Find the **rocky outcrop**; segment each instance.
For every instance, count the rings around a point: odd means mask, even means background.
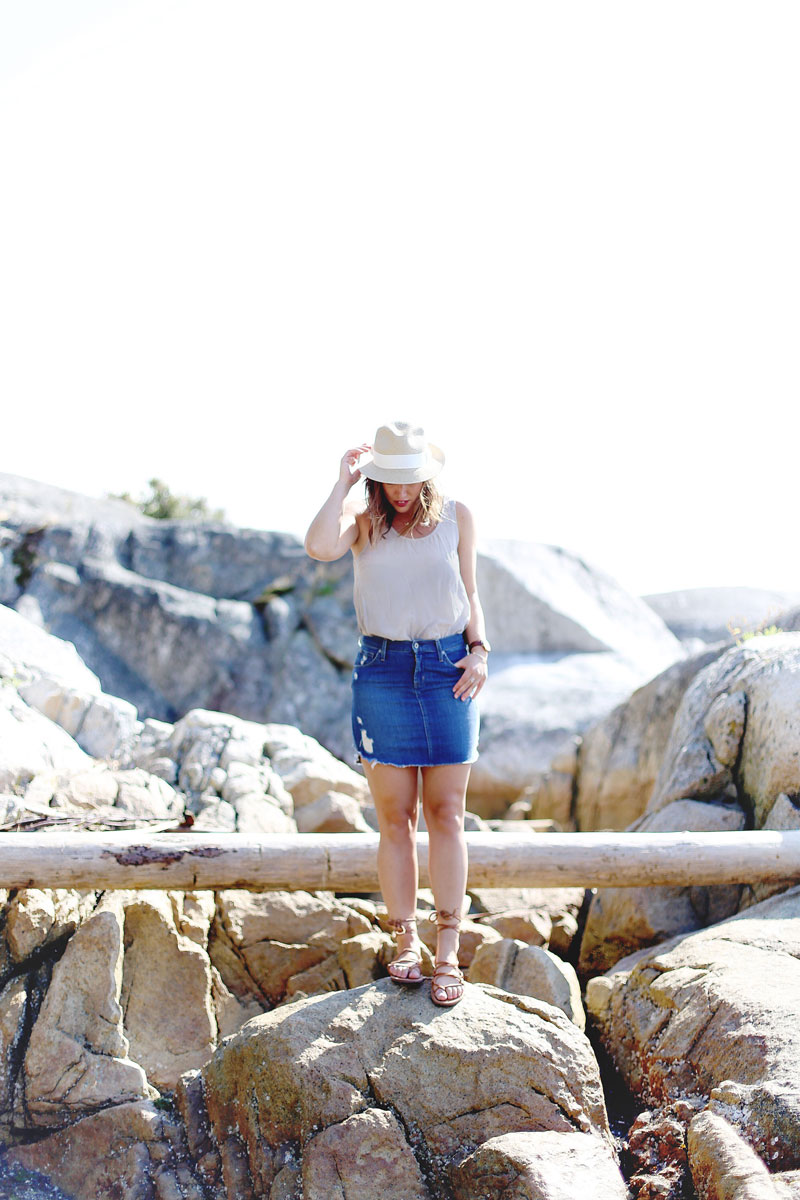
[[[668,742],[676,714],[687,688],[697,674],[722,654],[726,646],[719,645],[695,654],[674,664],[641,687],[583,735],[577,754],[574,775],[574,818],[576,829],[586,832],[603,829],[624,829],[640,818],[647,809]]]
[[[222,525],[150,520],[122,502],[98,501],[6,475],[0,477],[0,600],[58,636],[73,642],[108,696],[121,697],[148,718],[171,722],[193,709],[227,711],[249,721],[297,725],[341,758],[353,761],[349,716],[350,668],[357,634],[352,603],[352,570],[349,556],[331,565],[312,562],[291,535],[236,529]],[[541,775],[563,740],[590,725],[660,668],[683,654],[679,644],[649,607],[582,560],[556,547],[500,542],[480,554],[479,572],[490,637],[498,651],[484,699],[482,757],[472,776],[476,810],[486,816],[501,809]],[[537,692],[533,701],[520,709],[520,690]]]
[[[694,677],[684,694],[675,717],[646,812],[631,828],[643,831],[705,830],[767,827],[773,808],[781,801],[774,820],[783,828],[795,827],[793,798],[800,796],[800,634],[794,632],[753,638],[717,657]],[[719,889],[599,889],[591,904],[579,961],[584,974],[607,968],[623,955],[681,932],[693,930],[728,916],[764,892],[731,887]]]
[[[309,736],[290,726],[251,722],[223,713],[192,709],[174,725],[149,718],[142,722],[133,706],[106,694],[71,647],[0,605],[0,795],[5,794],[6,820],[59,819],[114,825],[139,821],[188,820],[198,828],[266,834],[297,831],[296,813],[303,831],[367,831],[364,811],[369,807],[367,781]]]
[[[664,1108],[689,1100],[680,1117],[692,1132],[689,1155],[693,1174],[704,1180],[700,1194],[709,1196],[741,1194],[722,1190],[720,1175],[729,1160],[724,1146],[742,1139],[765,1164],[777,1184],[781,1172],[794,1172],[800,1165],[800,1088],[797,1083],[798,1037],[796,1016],[800,984],[800,888],[793,888],[715,926],[671,941],[621,961],[613,971],[589,981],[586,1004],[606,1045],[629,1086],[651,1107]],[[711,1121],[698,1110],[709,1111],[724,1122]],[[711,1187],[709,1173],[717,1179]]]
[[[88,1116],[31,1144],[10,1150],[5,1161],[40,1173],[75,1200],[99,1200],[153,1196],[186,1200],[208,1200],[208,1195],[191,1164],[181,1122],[151,1100],[118,1104]]]
[[[564,548],[517,541],[492,540],[483,546],[479,562],[481,597],[487,616],[487,628],[495,651],[503,653],[615,651],[634,661],[646,660],[652,674],[680,656],[675,640],[648,604],[624,591],[614,579]]]
[[[800,593],[752,588],[717,587],[713,588],[699,588],[647,595],[643,598],[680,640],[699,639],[708,643],[725,642],[729,644],[737,635],[775,624],[785,630],[792,627],[783,622],[786,610],[800,603]]]
[[[553,1132],[585,1138],[608,1172],[616,1170],[596,1064],[586,1039],[565,1016],[550,1006],[481,987],[468,987],[463,1001],[454,1009],[438,1013],[425,989],[402,988],[384,981],[351,991],[301,1001],[255,1019],[221,1047],[200,1073],[200,1089],[188,1077],[182,1103],[191,1137],[204,1142],[209,1160],[216,1155],[216,1182],[241,1198],[291,1193],[291,1181],[338,1177],[342,1195],[350,1195],[350,1178],[363,1179],[363,1165],[346,1152],[362,1131],[379,1145],[378,1168],[390,1160],[404,1168],[386,1180],[386,1197],[448,1196],[464,1159],[490,1140],[511,1133]]]

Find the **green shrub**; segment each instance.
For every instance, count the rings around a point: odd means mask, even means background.
[[[224,522],[226,513],[220,509],[210,509],[207,501],[204,497],[194,498],[173,493],[165,482],[157,478],[151,478],[148,483],[150,490],[149,494],[135,498],[128,493],[112,494],[111,498],[123,500],[134,505],[145,515],[158,520],[186,520]]]

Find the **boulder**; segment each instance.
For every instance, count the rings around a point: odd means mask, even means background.
[[[25,786],[38,774],[56,771],[89,769],[93,761],[65,731],[25,703],[13,686],[5,680],[0,679],[0,792],[9,791]]]
[[[372,832],[365,818],[362,807],[354,797],[336,791],[328,791],[310,803],[305,805],[297,810],[297,828],[299,832],[335,833]]]
[[[347,940],[372,931],[373,927],[368,918],[341,901],[300,891],[257,893],[224,890],[217,895],[218,914],[215,930],[215,944],[210,947],[211,957],[228,989],[241,999],[260,999],[273,1006],[298,992],[306,994],[333,987],[343,989],[350,986],[344,962],[340,961],[340,946]]]
[[[637,690],[600,721],[585,732],[578,750],[575,778],[575,821],[577,830],[587,832],[609,829],[620,830],[626,828],[643,815],[650,799],[678,708],[687,688],[696,675],[723,652],[724,647],[716,646],[676,662]]]
[[[90,696],[98,696],[101,690],[99,678],[83,663],[73,644],[53,636],[6,605],[0,602],[0,676],[15,677],[20,681],[38,679]]]
[[[39,1172],[75,1200],[118,1200],[122,1198],[157,1197],[161,1200],[206,1200],[207,1196],[187,1155],[184,1135],[179,1121],[152,1103],[140,1101],[120,1104],[88,1116],[32,1144],[19,1146],[9,1151],[6,1162]]]
[[[648,811],[656,811],[676,799],[691,796],[695,798],[719,796],[733,782],[747,796],[756,829],[761,827],[778,794],[800,792],[800,727],[796,721],[800,696],[800,634],[792,632],[753,638],[725,653],[697,675],[683,697],[671,732]],[[732,731],[722,743],[719,734],[727,716]]]
[[[260,617],[249,603],[215,598],[137,575],[112,559],[83,559],[79,571],[64,571],[56,564],[45,564],[34,571],[26,590],[26,598],[33,601],[49,631],[75,642],[77,649],[110,694],[123,696],[149,716],[166,720],[195,706],[232,711],[245,718],[258,719],[265,712],[265,688],[270,681],[269,651]]]
[[[121,699],[104,694],[92,695],[40,678],[20,687],[20,693],[28,703],[67,731],[89,755],[99,758],[125,759],[140,728],[137,711],[133,705]]]
[[[764,828],[778,797],[800,795],[800,632],[757,636],[724,652],[696,674],[685,691],[677,711],[646,812],[632,827],[637,830],[677,831],[687,829]],[[652,889],[599,889],[592,902],[580,955],[581,969],[585,972],[607,969],[620,956],[684,930],[689,931],[721,919],[753,898],[752,892],[739,889]]]
[[[492,540],[482,545],[478,565],[479,582],[489,638],[497,652],[582,652],[615,651],[646,663],[651,675],[682,655],[678,642],[648,604],[624,591],[613,578],[564,548],[527,542]]]
[[[658,944],[679,932],[695,930],[731,915],[739,906],[742,888],[738,884],[718,887],[662,887],[652,886],[597,889],[591,901],[580,946],[579,969],[585,975],[607,970],[617,960],[643,946]],[[681,799],[643,818],[636,826],[639,831],[668,832],[675,830],[721,832],[744,829],[745,815],[737,804],[714,804]]]
[[[764,1163],[735,1129],[714,1112],[705,1111],[695,1117],[688,1130],[688,1149],[692,1180],[699,1200],[778,1200],[779,1194],[773,1185],[772,1177]]]
[[[499,933],[502,938],[510,938],[529,945],[546,946],[549,942],[552,931],[552,919],[548,913],[520,908],[497,913],[489,913],[479,917],[479,923],[487,925]]]
[[[276,592],[286,594],[302,587],[314,572],[299,540],[291,534],[238,528],[220,523],[181,520],[149,521],[137,523],[126,544],[129,568],[140,576],[218,599],[264,603],[266,595]]]
[[[475,1200],[478,1196],[498,1200],[574,1200],[582,1195],[595,1200],[627,1200],[629,1193],[613,1154],[603,1139],[582,1133],[543,1131],[510,1133],[488,1139],[453,1170],[455,1200]]]
[[[14,962],[22,963],[42,949],[70,936],[91,913],[96,903],[95,893],[83,893],[70,889],[45,890],[31,888],[17,890],[5,909],[4,939],[6,947]]]
[[[124,1013],[124,1026],[131,1056],[145,1070],[149,1082],[161,1090],[174,1090],[181,1075],[187,1070],[200,1067],[216,1048],[218,1034],[212,989],[212,967],[205,948],[175,928],[173,902],[165,892],[138,893],[125,907],[124,920],[125,951],[120,1002]],[[180,998],[179,1003],[165,1004],[164,998],[171,995]]]
[[[589,981],[586,994],[587,1009],[629,1087],[646,1103],[659,1107],[688,1096],[707,1101],[708,1107],[736,1130],[772,1171],[796,1171],[800,1165],[800,1091],[796,1069],[800,1047],[796,1015],[800,993],[800,888],[796,887],[709,928],[677,938],[622,960],[612,971]]]
[[[338,759],[313,738],[300,732],[298,727],[284,724],[270,723],[264,727],[265,752],[287,791],[291,794],[295,809],[311,803],[327,792],[334,791],[350,796],[365,803],[369,796],[369,787],[364,777]]]
[[[495,942],[485,943],[476,950],[469,969],[470,982],[490,984],[505,991],[534,997],[558,1008],[583,1031],[586,1022],[577,976],[573,967],[545,949],[508,938]]]
[[[136,506],[124,501],[110,498],[100,499],[88,497],[70,490],[0,471],[0,513],[4,522],[16,529],[30,527],[45,532],[49,527],[61,525],[64,530],[71,526],[88,536],[90,531],[106,530],[116,538],[126,538],[133,528],[156,523],[142,514]]]
[[[302,1155],[301,1169],[307,1175],[314,1168],[315,1150],[307,1168],[304,1154],[321,1134],[360,1114],[370,1114],[367,1124],[373,1128],[375,1110],[393,1114],[399,1125],[380,1119],[380,1136],[389,1157],[411,1164],[397,1137],[400,1133],[427,1177],[433,1196],[449,1194],[458,1162],[489,1139],[508,1132],[547,1130],[598,1136],[613,1154],[596,1063],[585,1037],[555,1008],[488,988],[468,986],[464,999],[455,1008],[440,1012],[432,1006],[427,988],[402,988],[387,980],[358,989],[299,1001],[254,1019],[224,1043],[201,1072],[208,1125],[228,1192],[243,1198],[267,1194],[289,1158]],[[342,1159],[344,1192],[348,1195],[348,1173],[364,1171],[360,1163]],[[336,1135],[331,1132],[320,1150],[328,1162]]]
[[[141,1066],[129,1058],[129,1043],[124,1033],[120,993],[122,978],[122,929],[118,915],[108,910],[91,915],[76,931],[53,970],[52,978],[32,1029],[23,1064],[22,1087],[16,1098],[16,1113],[18,1124],[55,1128],[110,1105],[150,1098],[154,1095]]]

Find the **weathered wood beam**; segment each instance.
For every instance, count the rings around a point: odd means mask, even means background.
[[[150,834],[141,830],[123,833],[26,832],[0,834],[0,887],[76,888],[81,890],[159,888],[181,890],[236,888],[252,890],[331,890],[339,892],[377,891],[376,836],[307,834],[253,837],[238,834],[172,833]],[[471,887],[625,887],[645,885],[699,885],[800,880],[800,832],[524,834],[510,833],[468,833]],[[418,837],[422,886],[427,886],[427,834]]]

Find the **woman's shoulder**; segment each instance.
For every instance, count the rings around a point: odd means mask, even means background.
[[[453,519],[457,520],[459,524],[465,521],[472,521],[472,515],[471,511],[465,503],[448,496],[445,500],[443,506],[443,515],[446,515]]]
[[[357,531],[357,535],[351,549],[354,556],[358,556],[361,552],[369,543],[370,523],[369,516],[366,509],[362,508],[361,510],[354,513]]]

